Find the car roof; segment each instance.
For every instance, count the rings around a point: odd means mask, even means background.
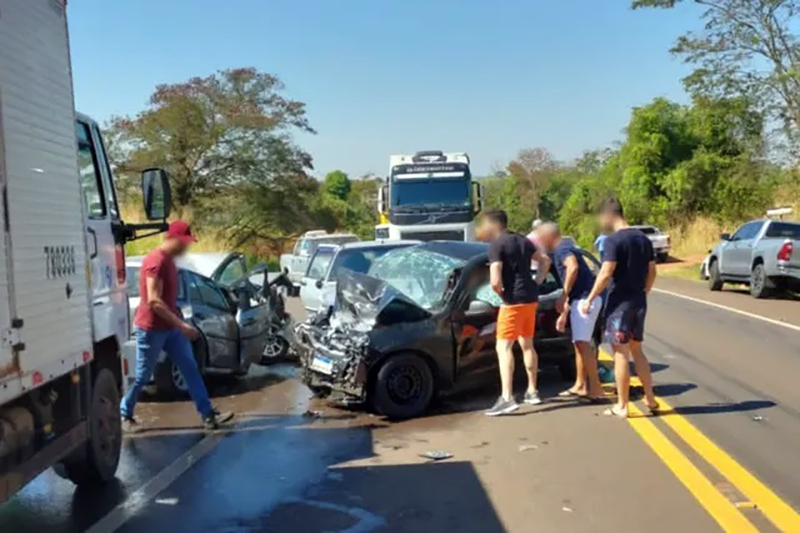
[[[431,241],[418,245],[419,249],[426,250],[466,261],[467,261],[480,255],[488,253],[488,244],[481,242],[442,241]]]
[[[339,250],[362,249],[372,249],[386,247],[410,246],[420,244],[422,241],[408,240],[378,240],[374,241],[359,241],[347,243],[338,246]]]
[[[326,233],[324,234],[320,234],[304,235],[299,238],[302,240],[317,240],[326,239],[347,238],[351,238],[355,239],[359,238],[354,234],[348,233],[334,233],[332,234]]]
[[[208,252],[206,253],[194,253],[188,254],[182,257],[177,261],[177,265],[180,269],[192,271],[206,277],[210,278],[222,264],[229,258],[233,256],[240,255],[236,252]],[[137,267],[141,266],[145,256],[139,255],[137,256],[130,256],[126,258],[126,267]]]

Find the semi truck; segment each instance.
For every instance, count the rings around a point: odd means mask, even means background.
[[[376,226],[375,235],[376,239],[433,241],[431,240],[476,241],[475,218],[482,208],[482,189],[479,183],[472,181],[469,156],[464,152],[446,153],[439,151],[421,151],[411,155],[390,155],[390,172],[378,195],[378,205],[380,224]]]
[[[127,375],[134,370],[121,359],[121,347],[130,335],[123,245],[128,241],[163,229],[170,210],[170,189],[165,171],[158,169],[145,170],[142,179],[145,210],[151,223],[128,225],[121,218],[111,168],[97,123],[75,112],[65,0],[0,0],[0,222],[2,226],[0,244],[0,505],[51,465],[60,475],[80,485],[99,484],[114,478],[119,460],[122,436],[119,406]]]

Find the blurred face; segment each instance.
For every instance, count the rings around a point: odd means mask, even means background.
[[[544,248],[548,251],[553,251],[556,245],[557,245],[558,237],[554,232],[548,231],[538,231],[538,237],[540,242]]]
[[[598,223],[604,233],[613,232],[616,218],[612,213],[608,212],[601,212],[598,216]]]
[[[488,218],[484,218],[480,230],[480,235],[486,240],[490,240],[494,239],[500,235],[504,229],[502,225]]]

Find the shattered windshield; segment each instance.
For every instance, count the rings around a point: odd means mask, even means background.
[[[375,260],[368,274],[393,286],[422,308],[428,310],[441,303],[448,280],[454,269],[461,267],[465,264],[463,260],[433,252],[429,250],[414,247],[395,250]]]

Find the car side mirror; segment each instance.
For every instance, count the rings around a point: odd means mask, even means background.
[[[464,316],[472,318],[486,317],[494,315],[495,309],[492,305],[487,302],[480,300],[474,300],[470,302],[468,309],[467,309]]]
[[[165,220],[169,217],[171,210],[171,191],[168,176],[165,170],[158,168],[153,168],[142,171],[142,190],[144,209],[148,220]]]
[[[322,279],[318,279],[315,283],[316,288],[318,289],[322,289],[323,285],[323,283]]]
[[[728,233],[721,233],[720,238],[724,241],[730,241],[731,239],[731,235]]]

